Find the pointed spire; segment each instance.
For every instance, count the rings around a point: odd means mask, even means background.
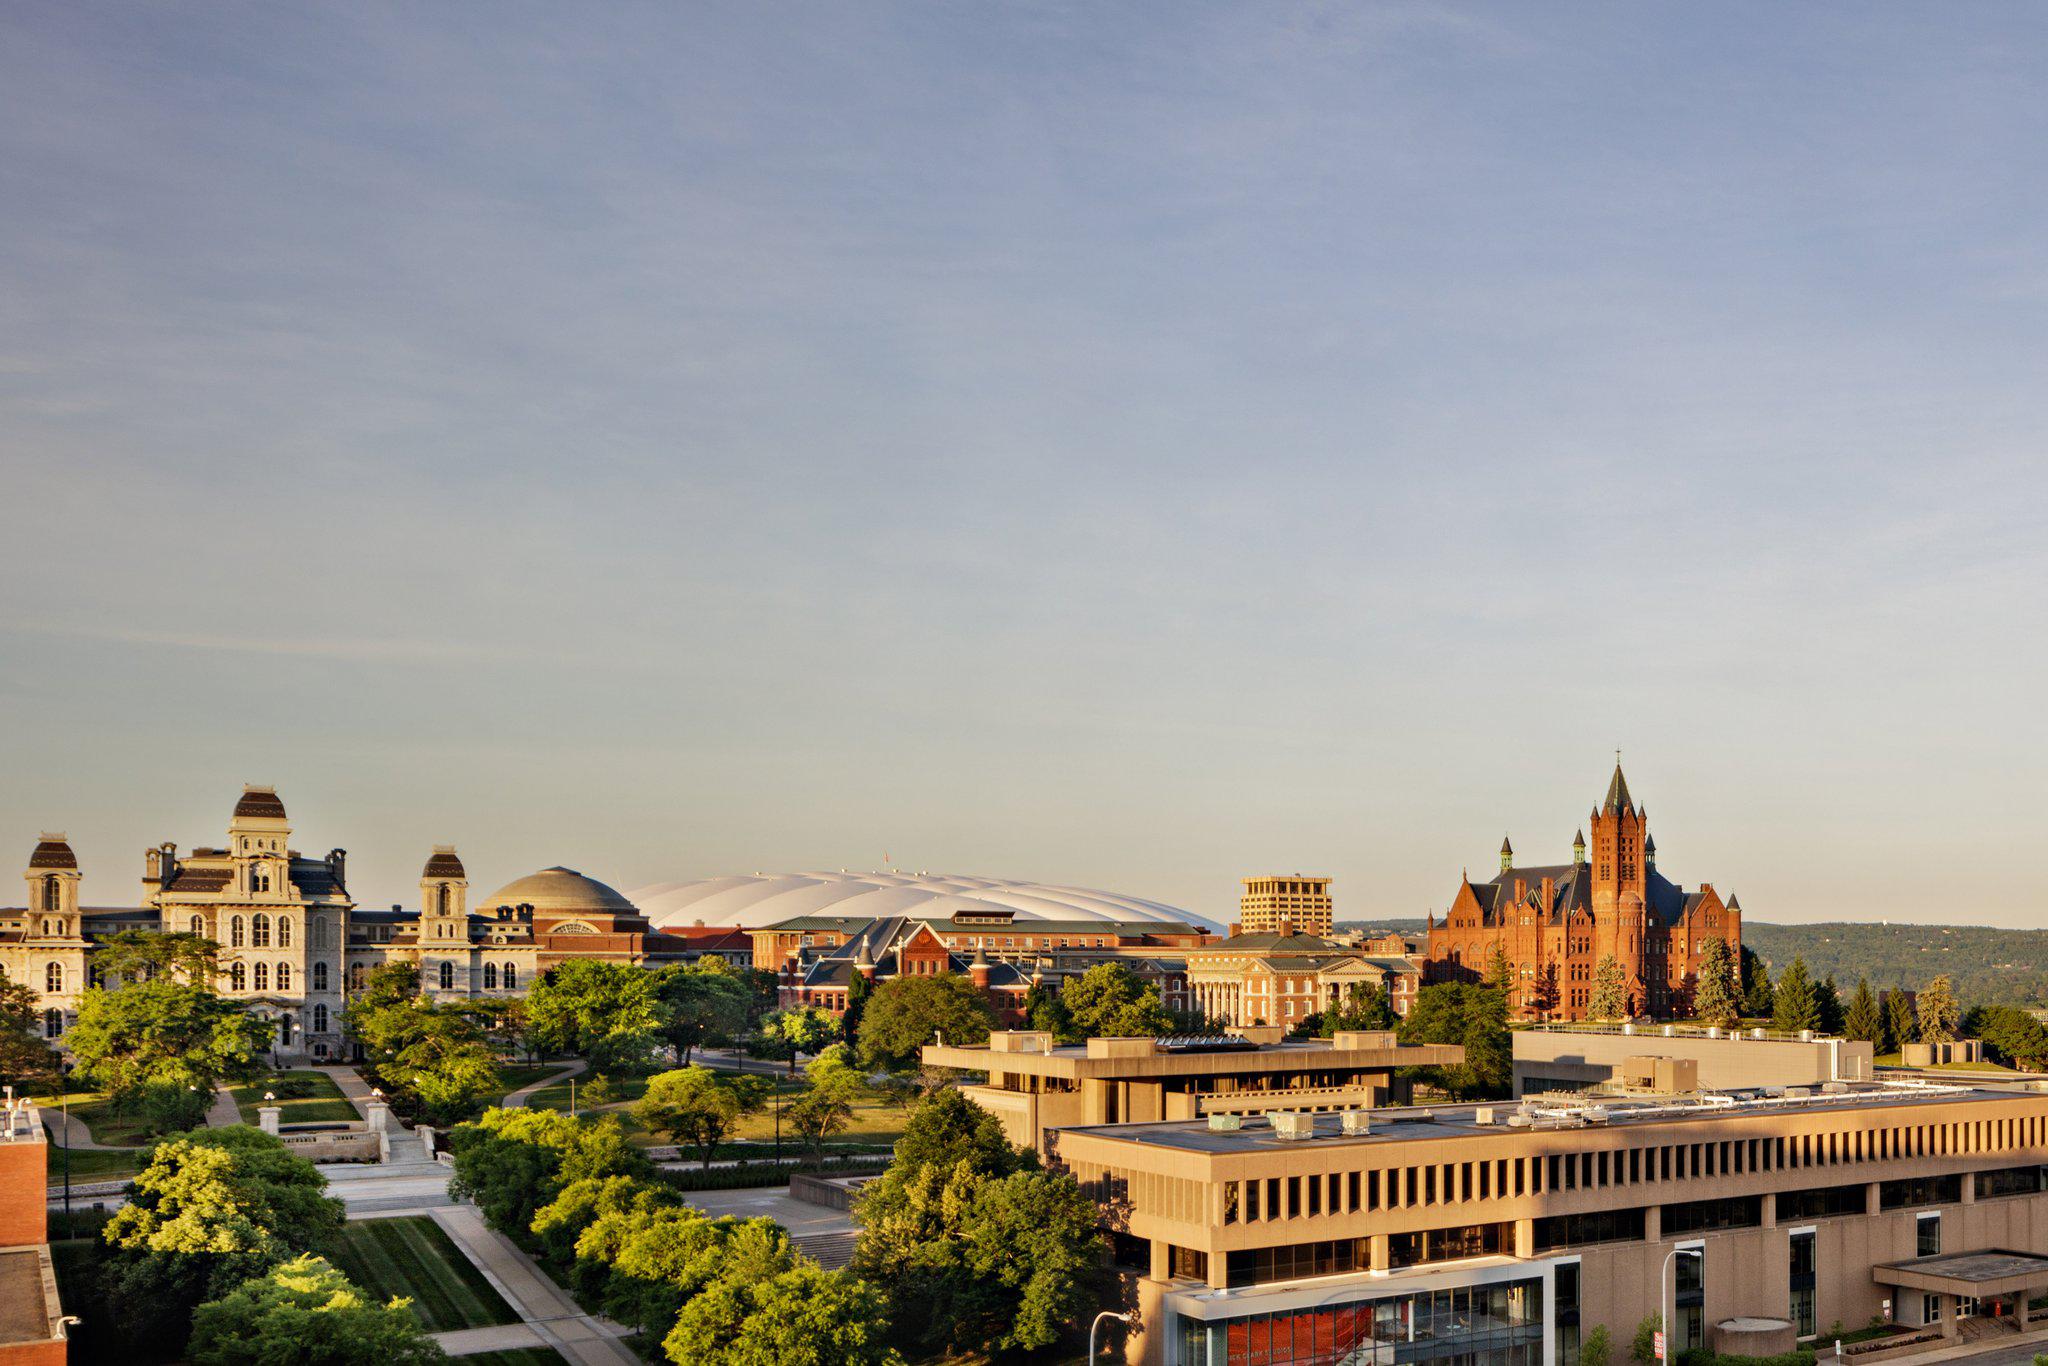
[[[1617,750],[1617,762],[1601,810],[1618,812],[1632,809],[1632,801],[1620,762],[1620,754]]]
[[[1572,847],[1573,851],[1573,866],[1583,866],[1586,860],[1585,858],[1587,846],[1583,830],[1576,831]]]
[[[872,967],[873,963],[868,935],[863,933],[858,941],[855,958],[855,966],[860,967]]]
[[[1501,869],[1504,873],[1513,867],[1513,850],[1509,839],[1504,835],[1503,841],[1500,851]]]
[[[1644,857],[1646,865],[1655,865],[1656,848],[1654,836],[1645,834]]]

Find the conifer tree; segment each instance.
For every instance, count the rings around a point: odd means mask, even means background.
[[[1612,954],[1602,957],[1596,966],[1593,986],[1588,1008],[1589,1018],[1601,1021],[1620,1021],[1629,1013],[1626,986],[1620,965]]]
[[[1725,1027],[1735,1025],[1740,1015],[1740,1004],[1734,980],[1734,966],[1725,941],[1709,937],[1702,946],[1694,996],[1694,1015],[1708,1023]]]
[[[1773,1028],[1788,1033],[1818,1029],[1820,1025],[1820,1010],[1815,989],[1802,958],[1796,958],[1781,977],[1776,990],[1773,1014]]]
[[[1886,1021],[1889,1046],[1884,1052],[1898,1052],[1907,1044],[1917,1042],[1919,1038],[1918,1023],[1907,993],[1901,989],[1894,989],[1884,994]]]
[[[1867,979],[1859,978],[1844,1018],[1843,1033],[1847,1039],[1871,1042],[1876,1052],[1888,1051],[1881,1047],[1885,1030],[1883,1013]]]
[[[1946,973],[1935,977],[1919,994],[1916,1003],[1920,1042],[1945,1043],[1955,1040],[1959,1014],[1950,978]]]
[[[1761,956],[1745,945],[1740,952],[1742,985],[1744,996],[1744,1013],[1751,1018],[1769,1018],[1774,1012],[1774,991],[1768,970]]]

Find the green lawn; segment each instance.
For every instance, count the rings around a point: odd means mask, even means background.
[[[565,1358],[551,1348],[541,1347],[528,1347],[465,1356],[454,1359],[466,1366],[567,1366]]]
[[[75,1150],[70,1153],[69,1170],[73,1185],[132,1178],[146,1162],[152,1149],[146,1146],[132,1149],[102,1150]],[[64,1172],[64,1149],[49,1144],[47,1155],[48,1182],[53,1186],[61,1186]]]
[[[866,1098],[855,1103],[851,1125],[831,1141],[836,1143],[891,1144],[900,1139],[907,1111],[876,1100]],[[776,1117],[771,1107],[741,1119],[732,1138],[771,1143],[776,1133]],[[596,1111],[617,1118],[630,1139],[641,1146],[667,1146],[669,1138],[647,1132],[634,1117],[629,1105],[621,1104],[617,1108],[605,1107]],[[528,1102],[533,1108],[567,1110],[570,1090],[566,1082],[537,1091]],[[646,1092],[646,1077],[621,1077],[612,1081],[617,1095],[627,1102],[639,1099]],[[801,1072],[793,1083],[785,1076],[774,1077],[775,1093],[784,1106],[805,1089]],[[591,1115],[594,1109],[585,1103],[586,1077],[577,1077],[577,1106],[579,1115]],[[792,1133],[785,1120],[782,1132],[785,1143],[792,1142]]]
[[[498,1064],[498,1093],[492,1099],[492,1104],[501,1101],[506,1094],[543,1080],[562,1071],[567,1064],[562,1062],[544,1063]]]
[[[345,1225],[332,1261],[357,1285],[378,1302],[397,1296],[408,1296],[425,1329],[435,1332],[517,1322],[518,1316],[429,1216],[358,1220]]]
[[[55,1093],[37,1099],[37,1104],[55,1114],[66,1108],[71,1117],[84,1122],[97,1142],[114,1145],[131,1145],[147,1142],[141,1118],[135,1115],[116,1116],[103,1093],[91,1090],[74,1090],[69,1093],[67,1105],[61,1106]]]
[[[570,1080],[565,1080],[537,1091],[527,1102],[531,1108],[561,1110],[566,1111],[569,1107],[571,1091]],[[641,1076],[620,1076],[606,1079],[612,1091],[611,1101],[633,1101],[644,1095],[648,1078]],[[578,1113],[583,1112],[590,1108],[585,1099],[593,1074],[587,1072],[573,1078]]]
[[[260,1076],[247,1083],[233,1087],[231,1091],[244,1122],[253,1126],[259,1123],[258,1109],[265,1103],[262,1098],[268,1092],[275,1091],[281,1077],[307,1078],[312,1088],[312,1094],[298,1098],[291,1098],[279,1093],[280,1122],[287,1125],[297,1123],[351,1121],[362,1118],[332,1080],[323,1073],[307,1069]]]

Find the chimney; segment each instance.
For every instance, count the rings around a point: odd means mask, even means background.
[[[1279,935],[1283,938],[1292,936],[1295,931],[1294,922],[1288,918],[1282,918],[1279,923]]]

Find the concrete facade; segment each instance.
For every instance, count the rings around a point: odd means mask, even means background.
[[[1677,1296],[1676,1347],[1707,1346],[1713,1324],[1744,1317],[1790,1319],[1807,1338],[1835,1321],[1858,1326],[1881,1314],[1902,1325],[1952,1328],[1962,1294],[1898,1290],[1896,1264],[1979,1249],[2048,1249],[2048,1094],[1867,1083],[1839,1093],[1591,1105],[1455,1106],[1311,1119],[1304,1139],[1259,1125],[1221,1133],[1198,1121],[1065,1129],[1052,1136],[1052,1156],[1103,1207],[1144,1326],[1131,1339],[1128,1361],[1177,1366],[1258,1360],[1281,1366],[1372,1346],[1408,1360],[1421,1329],[1434,1351],[1505,1363],[1571,1361],[1580,1336],[1601,1324],[1619,1346],[1658,1305],[1660,1283]],[[1456,1348],[1440,1339],[1453,1332],[1478,1336]]]
[[[1871,1043],[1823,1036],[1783,1035],[1764,1030],[1736,1031],[1673,1025],[1615,1026],[1578,1025],[1516,1029],[1512,1035],[1515,1096],[1554,1090],[1578,1090],[1618,1083],[1632,1059],[1665,1059],[1689,1062],[1696,1066],[1693,1089],[1724,1090],[1750,1086],[1817,1086],[1834,1081],[1870,1081],[1875,1075]]]

